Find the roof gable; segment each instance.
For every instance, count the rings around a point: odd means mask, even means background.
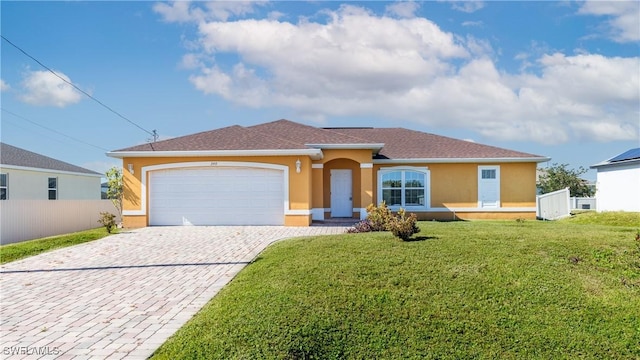
[[[79,173],[95,175],[101,175],[100,173],[68,163],[42,155],[29,151],[4,143],[0,143],[0,164],[5,165],[56,171]]]

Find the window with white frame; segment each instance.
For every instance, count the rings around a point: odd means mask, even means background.
[[[57,200],[58,198],[58,179],[55,177],[52,177],[48,178],[48,199],[51,200]]]
[[[379,201],[384,201],[390,207],[407,207],[412,208],[421,207],[426,208],[428,203],[428,171],[424,168],[396,168],[392,169],[381,169],[378,174],[379,178],[378,183],[378,197]]]
[[[8,196],[8,186],[7,177],[8,177],[6,173],[0,173],[0,200],[7,200]]]

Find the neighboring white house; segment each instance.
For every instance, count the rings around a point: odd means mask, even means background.
[[[101,212],[119,213],[110,200],[101,200],[101,180],[102,174],[77,166],[0,142],[0,245],[96,228],[100,226],[98,222]]]
[[[101,180],[102,174],[42,155],[0,142],[0,200],[101,200]]]
[[[590,166],[597,171],[596,194],[598,211],[623,211],[640,212],[640,148],[635,148],[600,163]]]

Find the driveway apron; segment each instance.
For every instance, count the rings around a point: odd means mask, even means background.
[[[301,236],[344,233],[344,227],[279,227],[273,226],[225,227],[151,227],[127,231],[92,242],[57,250],[0,266],[0,359],[145,359],[182,326],[245,266],[251,262],[265,247],[278,240]]]

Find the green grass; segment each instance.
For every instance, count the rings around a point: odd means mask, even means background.
[[[623,226],[632,227],[630,226],[640,227],[640,213],[636,212],[601,212],[590,211],[586,212],[578,212],[572,217],[563,219],[562,221],[567,221],[576,224],[608,225],[617,226]]]
[[[55,249],[75,245],[99,239],[109,235],[104,227],[101,227],[85,231],[45,238],[32,240],[13,244],[4,245],[0,246],[0,264],[7,263]]]
[[[154,354],[154,359],[371,359],[439,359],[446,358],[507,359],[640,358],[640,247],[634,239],[637,227],[585,225],[576,219],[556,222],[420,222],[422,241],[401,242],[388,233],[351,234],[295,239],[277,243],[267,249]]]

